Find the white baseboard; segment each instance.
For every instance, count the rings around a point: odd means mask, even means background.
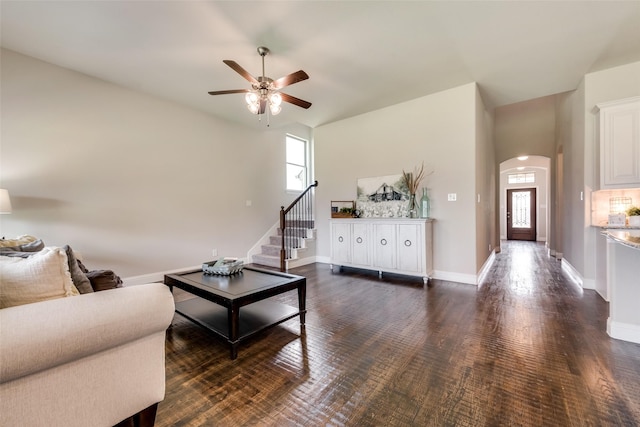
[[[596,289],[595,283],[595,279],[584,279],[583,277],[583,283],[582,285],[583,289],[587,289],[594,290]]]
[[[496,255],[492,254],[483,267],[479,275],[466,274],[460,273],[441,271],[435,270],[431,278],[436,279],[474,285],[479,283],[481,277],[486,274],[490,268]],[[167,271],[153,273],[137,276],[123,278],[123,286],[132,286],[155,282],[163,282],[165,274],[172,274],[192,270],[200,269],[203,265],[187,267]],[[318,263],[330,264],[330,258],[325,256],[315,256],[297,260],[295,266],[290,265],[289,269],[317,262]],[[248,262],[245,258],[244,263]]]
[[[495,251],[492,251],[490,255],[483,265],[479,272],[477,276],[476,283],[476,285],[480,285],[485,278],[492,266],[494,262],[495,258]]]
[[[583,279],[580,273],[567,261],[563,259],[561,262],[561,266],[563,271],[568,275],[569,275],[571,279],[581,287],[583,287]]]
[[[162,272],[151,273],[143,275],[123,278],[123,286],[132,286],[144,284],[149,283],[160,282],[164,282],[164,276],[167,274],[171,274],[193,270],[197,270],[202,268],[202,264],[198,264],[200,265],[194,266],[181,268]],[[243,261],[246,263],[246,260]]]
[[[473,285],[477,285],[477,276],[472,274],[468,274],[449,272],[435,270],[433,276],[434,279],[441,280],[449,281],[467,284]]]
[[[462,283],[466,284],[477,285],[477,276],[469,274],[465,274],[449,272],[435,270],[432,274],[431,278],[436,279]],[[314,262],[322,263],[327,264],[331,264],[330,258],[325,256],[316,256]]]
[[[621,322],[614,322],[609,318],[607,321],[607,334],[613,338],[640,344],[640,325],[623,323]]]

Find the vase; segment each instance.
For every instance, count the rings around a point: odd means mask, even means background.
[[[409,218],[417,218],[418,214],[418,208],[416,200],[416,195],[414,194],[410,194],[407,209],[408,214]]]
[[[427,192],[427,188],[423,188],[423,194],[419,204],[419,217],[422,218],[429,218],[430,210],[430,201]]]

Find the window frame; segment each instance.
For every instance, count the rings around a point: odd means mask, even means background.
[[[519,172],[517,173],[513,173],[507,174],[507,185],[531,184],[536,182],[535,172]],[[514,177],[514,182],[510,182],[512,177]]]
[[[285,134],[285,191],[291,193],[300,193],[305,190],[309,182],[309,142],[307,139],[291,134]],[[296,140],[303,143],[304,151],[304,164],[293,163],[289,161],[288,140],[290,139]],[[289,188],[289,177],[287,172],[290,165],[303,168],[304,177],[302,189]]]

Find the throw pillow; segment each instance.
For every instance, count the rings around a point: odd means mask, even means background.
[[[89,280],[94,291],[95,292],[111,289],[119,288],[123,286],[123,283],[120,277],[116,275],[113,271],[109,270],[93,270],[85,273]]]
[[[35,240],[27,242],[22,241],[21,244],[19,239],[12,239],[8,240],[4,239],[0,240],[0,255],[17,256],[12,252],[36,252],[42,250],[45,246],[42,240],[33,238]]]
[[[73,284],[68,268],[68,262],[66,252],[61,248],[49,248],[45,247],[42,251],[38,252],[27,258],[5,257],[0,257],[0,308],[3,308],[70,296],[79,295],[78,291]]]
[[[13,239],[0,239],[0,247],[17,247],[35,242],[40,239],[30,235],[23,235]]]
[[[80,267],[79,262],[76,257],[73,251],[69,245],[65,245],[63,248],[67,256],[69,272],[73,283],[80,293],[81,294],[90,293],[94,292],[92,287],[90,281]]]

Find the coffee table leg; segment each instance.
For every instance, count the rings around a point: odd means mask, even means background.
[[[301,325],[305,325],[306,309],[306,278],[303,283],[298,286],[298,299],[300,315],[300,321]]]
[[[233,305],[228,308],[228,332],[230,348],[230,355],[232,360],[237,358],[238,339],[239,331],[239,307]]]

